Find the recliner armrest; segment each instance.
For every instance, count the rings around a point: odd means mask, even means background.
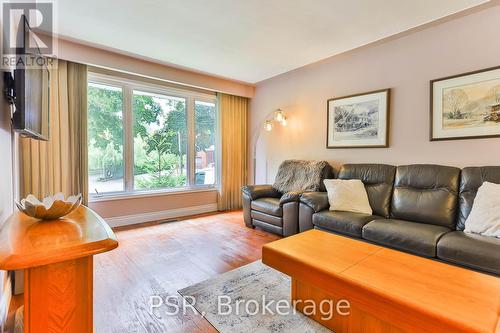
[[[330,205],[329,204],[327,192],[304,192],[300,197],[300,202],[306,205],[312,209],[316,212],[323,211],[321,210],[329,209]]]
[[[281,197],[281,193],[279,192],[270,185],[247,185],[242,187],[242,193],[245,194],[250,197],[251,200],[254,200],[265,197],[270,197],[277,198]]]
[[[280,204],[281,206],[287,203],[292,202],[300,202],[300,195],[305,192],[300,191],[291,191],[282,195],[280,199]]]

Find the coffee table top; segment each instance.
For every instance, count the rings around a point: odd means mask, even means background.
[[[317,230],[312,230],[267,244],[263,248],[262,262],[296,279],[309,282],[325,290],[342,291],[351,299],[376,307],[382,304],[390,304],[404,311],[410,311],[415,319],[433,319],[470,332],[496,332],[500,314],[500,278],[488,275],[360,241]]]

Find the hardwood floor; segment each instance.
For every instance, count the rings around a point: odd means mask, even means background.
[[[192,219],[118,231],[116,233],[120,245],[116,250],[95,256],[94,303],[94,324],[96,333],[129,332],[216,332],[204,318],[189,311],[184,315],[168,316],[161,318],[151,315],[149,311],[150,296],[176,295],[178,290],[254,261],[261,258],[261,249],[263,245],[280,237],[263,231],[246,228],[243,221],[242,212],[234,212],[198,217]]]

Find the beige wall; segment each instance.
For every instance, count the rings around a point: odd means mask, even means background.
[[[255,98],[251,102],[251,133],[253,140],[267,113],[280,107],[289,112],[290,124],[287,128],[277,128],[269,133],[262,133],[258,146],[257,179],[259,183],[267,181],[272,181],[280,161],[288,158],[311,159],[325,159],[336,165],[348,162],[367,162],[396,164],[415,163],[435,163],[462,167],[470,165],[500,165],[499,138],[491,139],[429,142],[429,81],[433,79],[494,66],[500,65],[500,46],[499,40],[500,5],[462,17],[395,39],[339,55],[262,82],[257,85]],[[325,148],[326,134],[326,101],[330,98],[375,90],[384,88],[392,88],[391,112],[390,149],[341,149],[329,150]]]
[[[227,79],[193,71],[183,69],[158,63],[108,50],[102,49],[65,40],[59,39],[57,45],[57,54],[58,58],[80,63],[142,75],[147,77],[159,79],[194,87],[251,98],[254,94],[254,85]]]
[[[165,195],[159,195],[136,198],[92,202],[88,205],[104,218],[118,217],[138,214],[177,209],[208,205],[217,203],[217,191],[210,191],[190,193],[180,193]]]

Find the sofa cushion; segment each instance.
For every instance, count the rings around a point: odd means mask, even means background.
[[[397,167],[393,194],[392,199],[391,215],[393,218],[444,226],[450,228],[455,229],[455,221],[457,209],[458,191],[459,185],[460,169],[452,167],[433,165],[409,165]]]
[[[497,184],[488,182],[484,182],[478,190],[474,202],[473,207],[465,223],[465,227],[464,232],[467,233],[479,234],[485,236],[495,237],[500,238],[500,184]]]
[[[439,241],[437,247],[437,257],[443,260],[500,275],[500,239],[492,237],[470,234],[466,234],[460,231],[454,231],[444,235]]]
[[[450,231],[449,228],[441,226],[394,219],[378,219],[365,225],[362,230],[362,236],[364,239],[390,247],[413,253],[421,256],[432,257],[436,257],[436,245],[441,236]]]
[[[259,198],[261,199],[253,200],[251,203],[251,209],[259,211],[268,214],[280,217],[283,215],[282,207],[280,205],[280,199],[278,198]]]
[[[362,181],[357,179],[341,180],[343,179],[329,179],[324,181],[327,191],[329,206],[329,210],[334,211],[341,211],[359,213],[371,215],[373,212],[370,205],[366,190]]]
[[[368,196],[371,208],[375,214],[385,217],[389,217],[393,185],[395,177],[396,167],[390,165],[378,164],[346,164],[341,167],[338,176],[339,179],[359,179],[364,183]]]
[[[313,215],[313,225],[318,228],[338,233],[356,237],[361,237],[361,232],[364,225],[380,217],[378,216],[350,212],[336,211],[323,211]]]
[[[467,167],[462,170],[461,176],[459,196],[459,209],[456,228],[458,230],[464,230],[465,222],[469,215],[478,189],[485,181],[500,184],[500,166],[489,166],[487,167]]]

